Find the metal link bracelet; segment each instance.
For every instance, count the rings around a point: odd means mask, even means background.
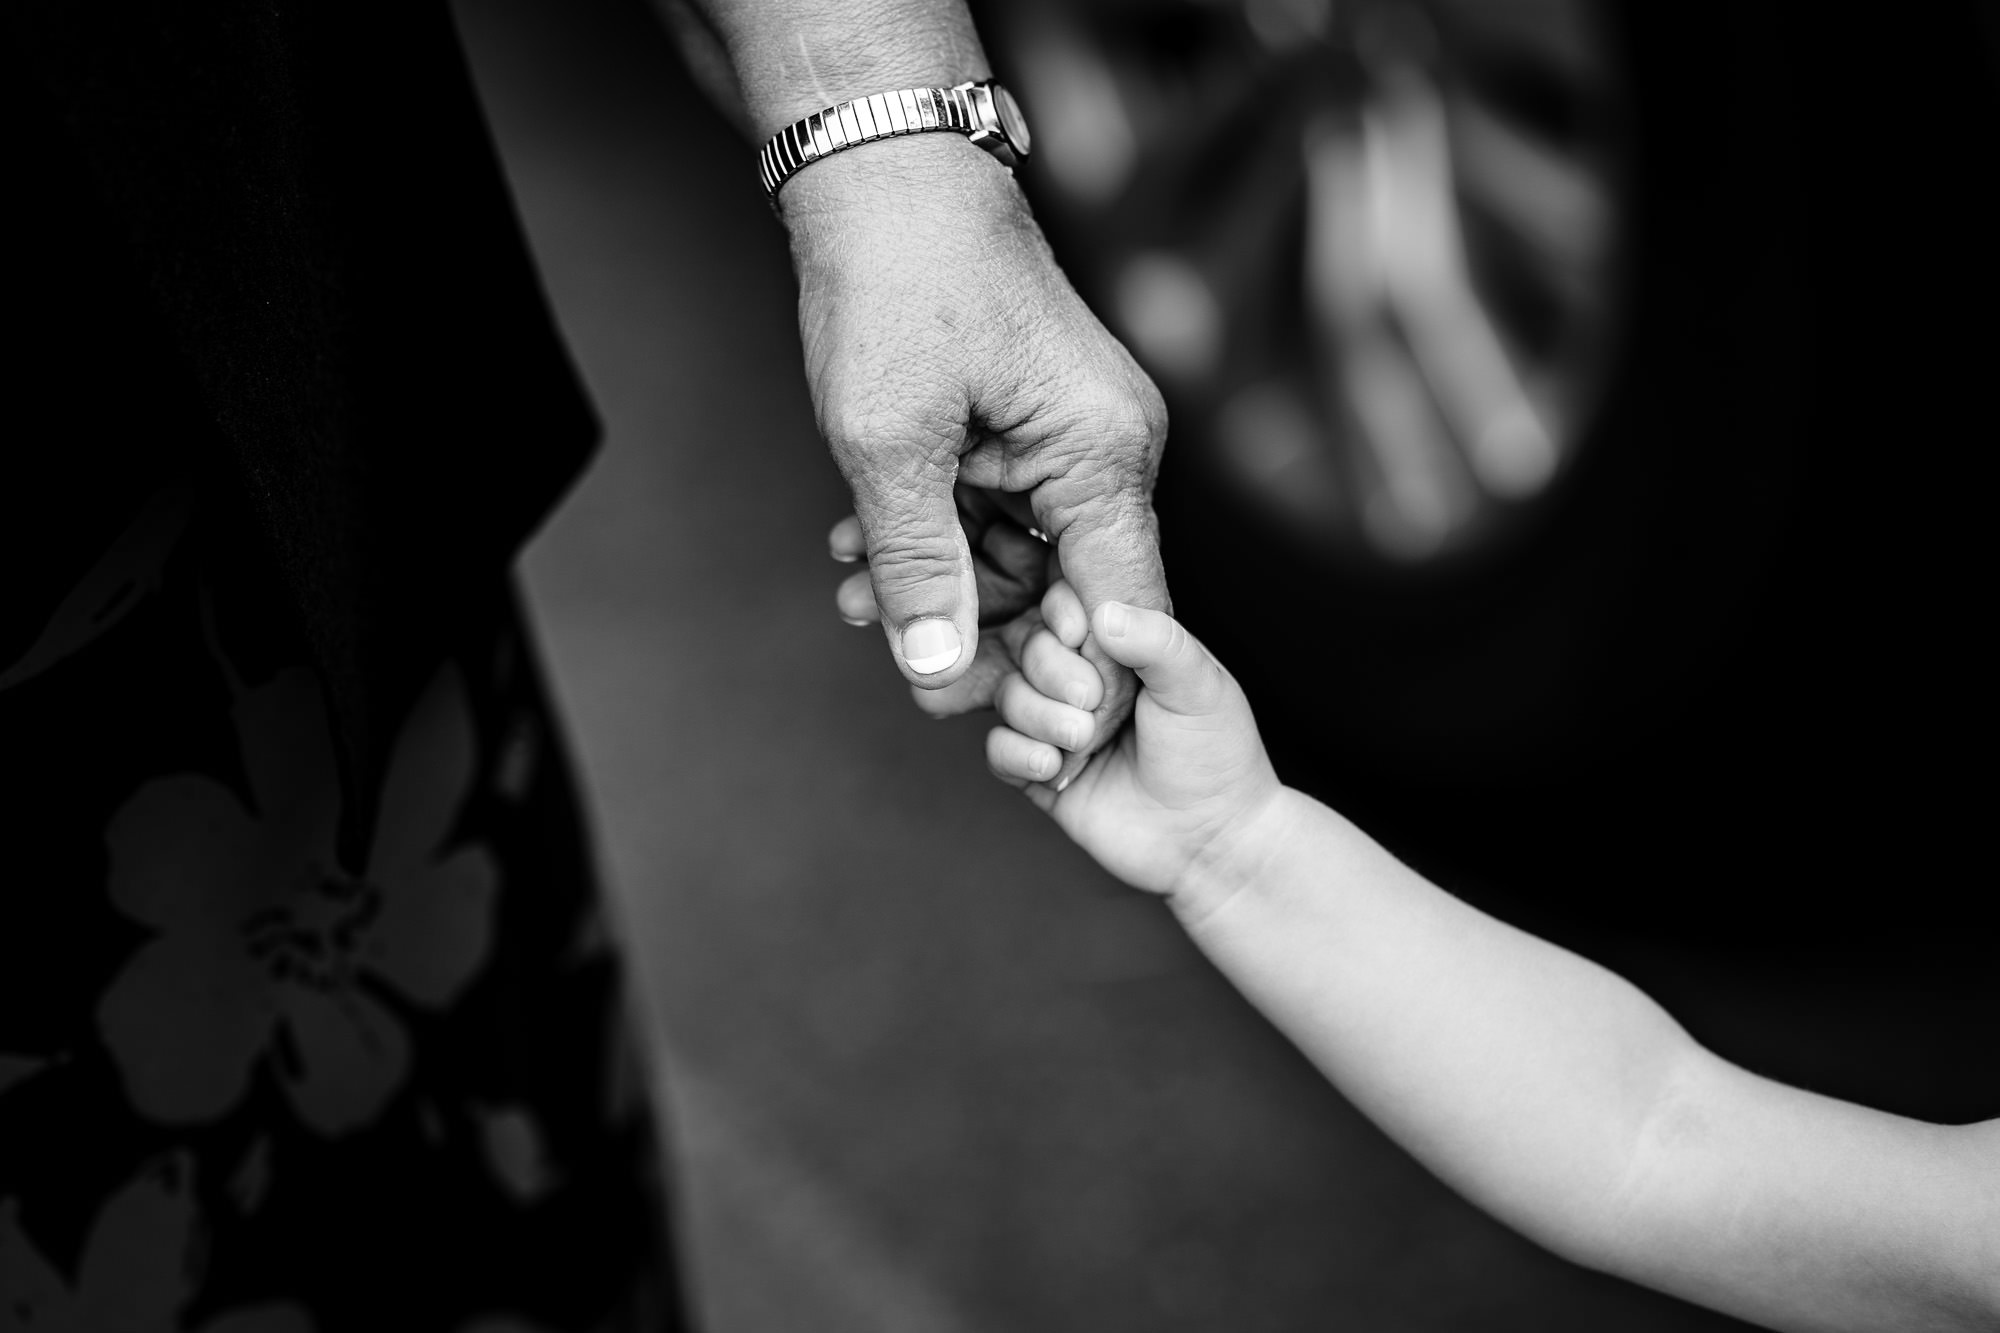
[[[1011,169],[1028,155],[1030,140],[1024,118],[1010,93],[989,79],[956,85],[898,90],[838,103],[797,121],[775,134],[759,153],[759,173],[773,207],[782,186],[804,166],[823,157],[879,139],[935,131],[962,133]]]

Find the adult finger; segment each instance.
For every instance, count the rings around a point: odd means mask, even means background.
[[[836,608],[842,619],[851,625],[864,626],[878,623],[880,616],[875,600],[872,582],[868,571],[861,570],[843,579],[836,591]]]
[[[1157,520],[1148,495],[1128,490],[1093,496],[1059,518],[1058,545],[1063,573],[1088,613],[1109,600],[1166,612],[1171,606],[1159,550]]]
[[[852,563],[866,554],[866,541],[857,517],[850,515],[843,518],[833,526],[828,535],[829,554],[835,559],[843,563]]]
[[[1047,582],[1046,569],[1049,548],[1036,541],[1041,554],[1035,561],[1022,561],[1014,552],[1008,552],[1011,568],[994,559],[990,552],[995,545],[990,531],[980,536],[974,557],[974,567],[980,626],[984,628],[995,626],[1036,608]]]
[[[1003,517],[978,531],[974,565],[977,604],[981,626],[999,624],[1034,606],[1047,582],[1052,549]],[[835,597],[841,616],[851,624],[876,624],[881,617],[875,602],[871,575],[864,570],[844,580]],[[852,563],[866,553],[865,542],[858,519],[850,515],[835,525],[828,535],[829,555],[844,563]]]
[[[955,457],[947,450],[926,450],[916,447],[865,447],[865,429],[834,429],[827,432],[851,487],[860,524],[867,541],[869,571],[885,635],[908,681],[922,689],[938,689],[958,681],[972,661],[977,640],[978,601],[972,559],[953,499]]]
[[[1038,596],[1047,583],[1052,550],[1048,543],[1009,520],[1001,519],[989,524],[979,537],[979,554],[997,569],[1021,584],[1035,586]]]
[[[1060,569],[1087,610],[1109,601],[1163,610],[1170,606],[1158,545],[1157,521],[1151,503],[1151,488],[1165,431],[1165,417],[1155,398],[1141,400],[1152,407],[1132,417],[1106,413],[1080,455],[1085,461],[1044,482],[1033,494],[1040,526],[1056,538]],[[1081,645],[1083,656],[1103,674],[1105,691],[1097,712],[1100,744],[1115,735],[1130,712],[1136,696],[1136,683],[1088,637]],[[1075,754],[1066,761],[1062,778],[1074,778],[1088,758]]]
[[[961,480],[954,492],[961,523],[973,551],[979,606],[981,628],[1003,623],[1034,604],[1050,581],[1054,549],[1038,536],[1031,535],[1024,523],[1034,522],[1025,498],[967,485]]]

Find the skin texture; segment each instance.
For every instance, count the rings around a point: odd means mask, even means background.
[[[1085,661],[1071,650],[1082,605],[1060,582],[1044,599],[1044,619],[1065,629],[1052,648],[1023,652],[998,697],[1002,725],[989,736],[988,761],[1115,875],[1166,898],[1196,944],[1370,1119],[1450,1185],[1506,1223],[1567,1258],[1775,1329],[1841,1332],[2000,1329],[2000,1119],[1963,1127],[1927,1124],[1777,1084],[1716,1058],[1640,991],[1608,970],[1479,912],[1427,882],[1334,812],[1277,782],[1240,689],[1209,653],[1166,614],[1104,603],[1091,614],[1092,638],[1143,680],[1132,727],[1061,794],[1041,783],[1076,719],[1060,702]]]
[[[1157,393],[1061,278],[1008,173],[965,140],[937,133],[873,144],[815,163],[786,186],[781,203],[799,279],[804,363],[823,432],[853,490],[856,514],[829,541],[837,557],[867,560],[865,585],[844,584],[838,602],[851,621],[881,624],[899,663],[910,627],[942,620],[962,647],[946,669],[905,673],[931,712],[998,706],[988,761],[1116,874],[1167,898],[1199,946],[1377,1123],[1438,1174],[1511,1225],[1570,1258],[1781,1329],[1990,1329],[2000,1325],[2000,1160],[1995,1126],[1932,1127],[1782,1087],[1713,1058],[1635,988],[1602,969],[1473,911],[1412,873],[1343,819],[1277,783],[1235,682],[1168,617],[1149,498],[1166,424]],[[962,6],[925,0],[701,0],[688,41],[707,52],[705,84],[735,102],[754,138],[834,101],[891,89],[985,77],[988,66]],[[1020,540],[1029,525],[1053,538],[1054,560]],[[1058,579],[1038,609],[1026,603],[1046,579]]]
[[[1007,671],[1007,629],[1024,641],[1040,623],[1034,600],[1060,569],[1088,606],[1109,598],[1161,609],[1168,605],[1150,497],[1167,429],[1156,388],[1084,305],[1055,263],[1010,172],[960,135],[933,132],[863,145],[814,162],[787,182],[779,197],[799,284],[804,367],[821,430],[853,494],[873,609],[843,589],[840,609],[853,622],[879,624],[922,709],[940,717],[990,706]],[[671,7],[670,24],[711,91],[730,97],[757,138],[835,101],[893,89],[987,77],[988,65],[962,4],[920,0],[706,0]],[[1083,649],[1103,677],[1091,735],[1113,736],[1136,697],[1132,676],[1090,644]],[[1056,561],[1023,548],[1029,526],[1048,536]],[[922,672],[910,666],[944,644],[949,666]],[[1072,773],[1088,758],[1088,748],[1066,761]]]

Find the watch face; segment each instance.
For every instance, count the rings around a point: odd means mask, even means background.
[[[1024,117],[1018,105],[1010,93],[1002,86],[996,84],[992,86],[992,99],[997,112],[1001,128],[1012,145],[1021,157],[1026,157],[1031,151],[1030,134]]]

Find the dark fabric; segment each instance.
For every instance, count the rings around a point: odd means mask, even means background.
[[[503,579],[464,589],[452,633],[413,665],[419,692],[393,724],[374,828],[355,872],[334,864],[333,834],[349,794],[336,771],[320,682],[302,642],[270,608],[286,597],[232,488],[190,475],[147,497],[133,523],[106,542],[19,659],[0,659],[0,790],[6,812],[7,879],[0,901],[0,1329],[501,1333],[665,1333],[680,1326],[645,1076],[559,739]]]
[[[72,4],[11,5],[6,127],[22,216],[9,306],[34,337],[13,363],[9,399],[20,423],[0,511],[8,567],[33,566],[0,613],[0,635],[21,635],[62,593],[78,559],[122,525],[160,477],[208,456],[226,457],[327,686],[340,762],[350,793],[374,791],[392,731],[422,683],[416,666],[449,628],[461,590],[498,572],[586,458],[597,430],[538,289],[447,13],[442,5],[351,5],[308,1]],[[342,832],[344,859],[355,861],[368,840],[369,806],[355,799]]]

